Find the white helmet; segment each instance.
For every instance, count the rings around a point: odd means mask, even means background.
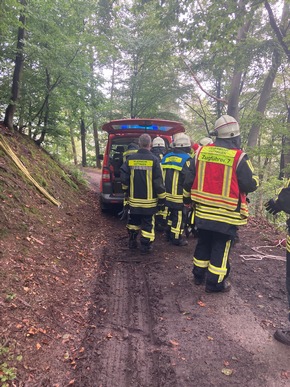
[[[165,142],[161,137],[157,137],[155,138],[154,138],[152,143],[152,147],[165,147]]]
[[[240,135],[240,130],[239,125],[235,118],[231,116],[227,115],[223,115],[218,119],[216,120],[214,128],[215,136],[219,138],[225,138],[223,139],[229,138],[236,137]]]
[[[174,139],[174,147],[182,148],[183,147],[191,147],[191,143],[190,138],[189,136],[183,133],[179,133],[177,137],[175,134]]]
[[[213,143],[213,140],[209,137],[205,137],[199,140],[199,145],[204,146],[209,145]]]

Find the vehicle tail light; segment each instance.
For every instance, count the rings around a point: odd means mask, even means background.
[[[110,169],[107,167],[103,167],[102,174],[102,181],[105,182],[110,182]]]

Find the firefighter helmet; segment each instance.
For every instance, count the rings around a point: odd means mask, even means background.
[[[177,137],[175,134],[174,139],[174,146],[177,147],[183,148],[187,147],[191,147],[191,142],[189,136],[183,133],[179,133]]]
[[[152,143],[152,147],[165,147],[165,142],[161,137],[157,137],[155,138],[154,138]]]
[[[216,137],[225,139],[228,138],[236,137],[240,135],[240,130],[239,125],[235,118],[231,116],[227,115],[223,115],[218,119],[216,120],[214,128],[214,132]]]
[[[204,146],[209,145],[213,143],[213,140],[209,137],[203,137],[203,138],[199,140],[199,145]]]

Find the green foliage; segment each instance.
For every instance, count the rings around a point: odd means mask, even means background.
[[[78,182],[78,184],[87,186],[88,184],[88,182],[84,175],[84,174],[79,168],[73,167],[69,167],[69,172],[73,180]]]
[[[77,184],[63,171],[61,178],[64,181],[72,188],[76,190],[80,189],[79,188]]]
[[[14,300],[16,296],[16,294],[11,292],[8,292],[5,299],[6,302],[10,302]]]
[[[17,370],[15,366],[15,362],[19,362],[22,361],[22,355],[14,355],[10,349],[10,348],[5,345],[0,345],[0,378],[1,386],[4,387],[8,387],[12,384],[8,383],[12,381],[16,378],[17,374]]]
[[[0,380],[3,384],[2,383],[2,387],[9,387],[9,385],[8,381],[11,381],[15,379],[16,377],[16,369],[13,367],[9,367],[9,365],[8,364],[4,362],[5,363],[0,364]]]

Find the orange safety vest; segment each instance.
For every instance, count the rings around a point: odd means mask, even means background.
[[[239,211],[243,218],[248,217],[248,210],[245,193],[241,193],[239,188],[236,170],[241,160],[246,154],[240,150],[218,147],[214,144],[199,148],[195,156],[196,164],[196,175],[191,190],[191,197],[193,201],[208,206],[218,208],[228,211]],[[240,210],[237,209],[240,204]]]

